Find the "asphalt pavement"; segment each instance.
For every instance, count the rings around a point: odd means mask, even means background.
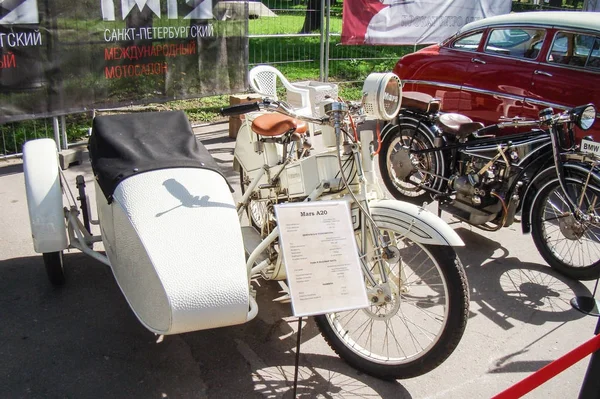
[[[273,303],[279,291],[278,283],[261,283],[258,293],[259,315],[252,321],[242,325],[165,337],[161,342],[140,324],[128,306],[108,267],[73,249],[64,256],[68,282],[61,288],[52,287],[46,277],[41,257],[32,250],[21,160],[0,161],[0,398],[291,398],[292,394],[297,327],[297,319],[291,316],[290,304]],[[466,269],[471,294],[470,315],[465,334],[456,351],[437,369],[420,377],[392,382],[381,381],[360,373],[348,366],[329,349],[311,319],[303,323],[298,392],[299,397],[349,398],[490,398],[593,337],[597,319],[572,310],[569,302],[575,295],[591,295],[595,282],[575,282],[555,273],[542,260],[529,236],[521,235],[518,224],[494,233],[484,232],[444,216],[467,244],[457,251]],[[239,177],[232,169],[234,140],[228,137],[226,124],[195,128],[198,137],[210,151],[239,195]],[[577,398],[588,364],[589,356],[528,394],[526,398]],[[89,183],[93,176],[88,162],[68,168],[66,175],[71,182],[81,173]],[[88,192],[93,196],[93,184],[87,184]]]

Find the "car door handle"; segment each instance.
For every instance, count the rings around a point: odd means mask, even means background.
[[[486,64],[486,61],[476,58],[472,58],[471,61],[471,62],[475,63]]]
[[[552,74],[544,71],[539,70],[535,70],[534,73],[536,75],[542,75],[550,77],[554,76]]]

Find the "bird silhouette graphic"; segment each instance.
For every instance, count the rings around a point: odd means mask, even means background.
[[[167,213],[180,207],[192,208],[205,207],[225,207],[236,208],[229,204],[214,202],[210,202],[210,195],[204,195],[201,197],[190,193],[187,188],[176,180],[172,178],[164,181],[162,184],[170,194],[181,202],[180,204],[163,212],[156,213],[156,217],[159,217]]]

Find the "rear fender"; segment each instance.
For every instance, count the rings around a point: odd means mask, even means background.
[[[424,134],[429,136],[433,143],[433,139],[439,135],[438,128],[434,125],[429,122],[424,115],[421,119],[416,115],[404,114],[400,114],[397,116],[383,127],[381,133],[381,140],[383,141],[390,133],[395,125],[399,126],[403,124],[408,122],[413,123],[417,126],[419,126],[419,131]]]
[[[424,244],[452,246],[464,246],[464,243],[457,233],[443,220],[427,210],[421,207],[405,202],[394,200],[381,200],[369,202],[369,207],[372,213],[372,216],[379,227],[384,228],[394,226],[386,225],[386,221],[393,220],[395,224],[405,227],[404,234],[413,241]]]

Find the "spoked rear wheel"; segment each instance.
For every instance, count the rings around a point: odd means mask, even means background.
[[[532,237],[537,248],[544,260],[553,268],[559,272],[571,278],[579,280],[596,280],[600,275],[600,188],[596,186],[588,186],[584,193],[584,187],[581,178],[569,177],[566,183],[566,188],[571,198],[577,202],[581,201],[581,215],[576,216],[570,212],[565,195],[557,179],[550,181],[541,189],[532,206]]]
[[[411,154],[407,149],[418,150],[428,149],[434,147],[432,136],[424,131],[428,128],[423,124],[419,124],[417,120],[407,119],[401,119],[399,125],[391,124],[386,126],[383,133],[385,136],[379,156],[379,166],[383,181],[389,192],[397,199],[410,202],[419,205],[431,199],[429,192],[422,188],[423,186],[438,189],[440,180],[435,178],[431,173],[440,173],[443,160],[440,152],[432,152],[421,154]]]
[[[386,264],[386,274],[390,284],[391,298],[378,297],[376,288],[367,283],[367,290],[371,304],[368,308],[316,316],[316,322],[326,341],[338,355],[353,367],[373,376],[384,379],[398,379],[415,377],[431,371],[443,362],[456,348],[465,329],[468,316],[469,294],[464,270],[453,249],[449,247],[419,244],[405,237],[402,229],[395,219],[387,219],[381,224],[383,233],[399,251],[400,259]],[[372,244],[364,253],[364,257],[377,280],[381,282],[381,276],[374,261],[375,254]],[[357,239],[361,241],[359,232]]]

